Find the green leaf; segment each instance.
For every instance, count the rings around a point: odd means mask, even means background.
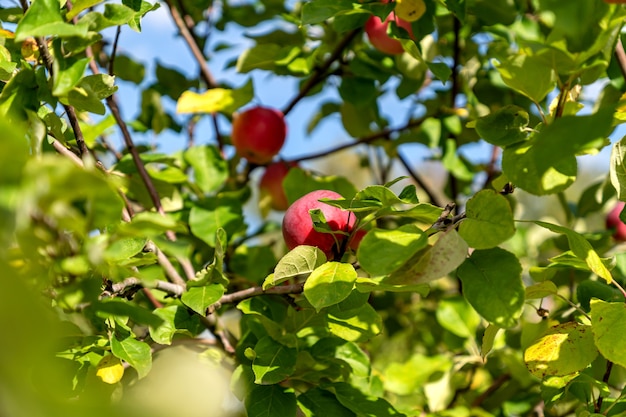
[[[481,117],[475,121],[475,127],[478,134],[486,141],[494,145],[503,147],[525,140],[527,133],[523,130],[528,126],[529,120],[529,116],[527,112],[519,106],[512,105],[508,105],[485,116]]]
[[[410,258],[427,245],[427,237],[425,233],[415,225],[411,224],[407,224],[393,230],[387,230],[375,228],[369,231],[362,240],[357,251],[357,256],[362,268],[372,276],[377,276],[390,274],[407,262]]]
[[[516,186],[536,195],[554,194],[567,189],[574,181],[577,174],[577,165],[576,156],[586,150],[594,148],[600,149],[605,145],[605,141],[612,129],[612,109],[605,109],[591,115],[579,116],[564,116],[555,120],[552,124],[546,126],[527,141],[507,147],[504,151],[502,161],[503,172]]]
[[[497,335],[501,327],[491,324],[489,324],[485,330],[483,335],[481,347],[481,355],[484,360],[493,348],[494,342]]]
[[[329,416],[338,417],[356,417],[356,414],[347,408],[343,406],[331,392],[322,389],[318,387],[314,387],[297,397],[299,406],[305,417],[325,417]]]
[[[568,228],[541,221],[535,221],[534,223],[549,230],[556,233],[563,234],[566,236],[570,247],[573,253],[587,264],[590,270],[605,280],[610,284],[613,280],[610,272],[604,264],[599,256],[588,241],[580,234]]]
[[[380,333],[382,329],[382,318],[370,304],[364,304],[359,307],[351,309],[345,310],[338,305],[329,307],[328,312],[328,326],[331,333],[345,340],[353,342],[365,342]]]
[[[556,76],[551,68],[545,65],[542,59],[535,56],[520,53],[517,55],[512,55],[508,57],[496,66],[505,84],[529,98],[537,103],[541,102],[555,87],[556,83]]]
[[[414,394],[414,393],[423,389],[433,375],[442,372],[448,371],[453,364],[450,358],[444,355],[427,355],[416,353],[404,362],[391,362],[384,371],[385,378],[384,383],[385,389],[393,393],[401,396]]]
[[[626,305],[622,302],[607,302],[600,300],[591,300],[591,321],[594,341],[597,348],[604,358],[622,367],[626,367],[626,341],[623,336],[626,329]]]
[[[610,160],[610,177],[611,183],[617,192],[617,198],[621,201],[626,201],[626,135],[620,140],[613,145]]]
[[[252,365],[252,369],[255,376],[255,383],[265,385],[272,384],[276,384],[288,378],[294,372],[296,363],[296,349],[290,348],[277,342],[269,336],[265,336],[258,341],[254,348],[254,359]]]
[[[244,277],[254,283],[260,283],[276,265],[276,258],[271,247],[267,246],[250,246],[245,244],[237,246],[229,262],[229,270],[235,274]]]
[[[274,286],[291,279],[303,279],[307,277],[317,268],[324,264],[327,260],[325,255],[319,248],[305,245],[300,245],[289,252],[279,261],[275,268],[274,273],[267,278],[263,285],[264,289]]]
[[[499,248],[493,248],[484,250],[475,250],[466,262],[458,268],[457,273],[462,282],[463,294],[468,301],[477,312],[489,322],[504,328],[509,328],[515,326],[522,312],[524,301],[524,289],[521,278],[522,268],[518,259],[511,253]]]
[[[315,0],[304,3],[302,10],[301,18],[304,25],[317,24],[338,15],[342,12],[353,9],[352,1],[348,0]]]
[[[83,76],[89,61],[88,57],[83,59],[77,60],[55,59],[55,75],[53,79],[53,83],[52,94],[58,97],[66,95],[76,86]]]
[[[435,77],[444,83],[449,79],[452,74],[452,70],[446,63],[442,62],[427,62],[426,63],[429,69]]]
[[[539,339],[524,351],[524,360],[530,372],[541,379],[548,376],[563,376],[575,373],[587,367],[596,357],[598,353],[594,343],[592,327],[573,322],[567,322],[551,328]]]
[[[515,228],[512,210],[508,201],[505,197],[492,190],[482,190],[475,195],[467,202],[466,211],[466,217],[461,223],[459,229],[459,234],[467,243],[471,247],[478,249],[486,249],[496,246],[512,237],[515,232]]]
[[[186,308],[180,305],[172,305],[167,307],[157,308],[152,312],[163,321],[158,325],[149,327],[150,337],[157,343],[165,345],[171,345],[173,338],[177,334],[182,334],[190,337],[194,337],[200,333],[205,327],[201,322],[198,315],[192,313]]]
[[[437,307],[436,314],[437,320],[441,326],[456,335],[463,338],[473,338],[481,321],[480,317],[472,307],[467,302],[463,297],[456,297],[441,300]]]
[[[530,286],[525,289],[525,297],[527,300],[534,299],[538,299],[553,295],[557,293],[557,288],[555,284],[551,281],[545,281],[543,282],[537,283]]]
[[[72,9],[67,12],[66,17],[67,20],[70,21],[77,16],[83,11],[89,8],[101,3],[105,0],[79,0],[72,3]]]
[[[288,416],[295,416],[297,413],[297,402],[296,397],[292,389],[288,389],[278,385],[255,385],[245,398],[245,406],[248,417],[265,417]]]
[[[195,286],[191,287],[182,295],[181,299],[183,303],[194,311],[201,315],[206,315],[206,309],[212,304],[218,301],[224,294],[225,290],[223,285],[219,284],[210,284],[203,286]]]
[[[164,216],[158,213],[152,212],[143,212],[135,214],[129,223],[124,223],[119,229],[120,233],[122,233],[133,236],[146,236],[148,237],[162,234],[167,231],[170,230],[178,232],[184,231],[183,227],[173,216],[169,215]]]
[[[17,26],[15,33],[15,42],[21,42],[30,37],[47,36],[70,37],[75,36],[85,38],[87,35],[88,27],[85,25],[74,25],[65,22],[61,14],[60,5],[59,0],[34,0]]]
[[[150,370],[152,366],[152,357],[150,347],[147,343],[138,340],[130,336],[119,340],[116,335],[110,337],[111,353],[118,358],[125,361],[137,371],[139,378],[144,378]]]
[[[244,51],[238,58],[236,68],[239,73],[246,73],[251,71],[260,69],[267,70],[272,70],[276,67],[276,63],[283,55],[284,47],[276,44],[271,44],[258,44]]]
[[[357,192],[355,186],[346,178],[338,176],[314,176],[310,173],[303,170],[297,167],[292,167],[283,181],[283,185],[287,199],[291,203],[308,193],[312,191],[324,189],[337,192],[349,201]]]
[[[338,303],[348,297],[353,289],[355,281],[357,277],[357,273],[352,265],[338,262],[328,262],[314,269],[304,284],[304,294],[307,299],[315,308],[318,311],[324,308]]]
[[[427,283],[446,276],[457,268],[466,260],[468,252],[468,245],[453,228],[447,231],[439,234],[439,238],[433,246],[419,252],[397,270],[381,280],[381,284],[392,285],[411,285]]]
[[[369,417],[406,416],[399,412],[385,399],[365,394],[347,383],[343,382],[334,382],[321,387],[333,393],[342,405],[356,413],[358,416]]]
[[[162,319],[148,310],[138,305],[133,304],[126,300],[118,299],[102,299],[104,300],[92,302],[92,307],[100,317],[118,316],[123,317],[128,317],[136,323],[139,324],[143,324],[156,327],[162,323]]]
[[[143,64],[135,61],[127,55],[120,54],[118,53],[115,57],[114,75],[120,79],[132,82],[139,85],[144,79],[146,70]]]
[[[185,150],[183,155],[185,160],[194,170],[194,179],[195,183],[204,193],[208,193],[216,191],[223,186],[228,177],[228,165],[216,147],[212,146],[194,146]]]
[[[215,246],[215,235],[218,229],[223,227],[230,239],[244,228],[241,202],[230,198],[208,198],[199,202],[192,206],[189,216],[189,223],[192,233],[197,237],[213,247]]]

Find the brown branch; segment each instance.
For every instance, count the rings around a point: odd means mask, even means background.
[[[171,0],[165,0],[175,24],[191,51],[200,68],[200,72],[203,79],[209,88],[216,88],[218,85],[206,63],[206,58],[201,50],[197,41],[187,26],[183,18],[176,7],[173,5]]]
[[[212,314],[219,309],[222,305],[236,303],[246,299],[265,294],[297,294],[302,293],[303,289],[304,283],[296,283],[298,284],[283,285],[272,287],[266,290],[261,287],[253,287],[222,296],[220,300],[210,306],[207,310],[207,316]]]
[[[419,126],[423,123],[424,119],[413,120],[400,127],[391,129],[385,129],[367,136],[357,139],[353,142],[337,146],[327,150],[307,155],[292,159],[286,162],[298,162],[325,157],[331,154],[363,144],[368,144],[379,139],[387,140],[391,139],[391,134]]]
[[[478,407],[492,394],[505,384],[505,383],[511,379],[511,375],[507,373],[501,375],[495,380],[493,382],[487,389],[472,402],[471,407]]]
[[[299,92],[283,110],[283,114],[286,115],[293,109],[298,102],[302,99],[321,81],[328,75],[327,73],[332,64],[340,57],[344,50],[352,41],[357,35],[361,33],[361,29],[355,29],[347,34],[337,45],[329,57],[324,63],[324,64],[316,69],[313,74],[302,87]]]
[[[114,66],[115,58],[117,53],[117,49],[121,32],[121,26],[118,26],[116,32],[110,57],[109,61],[108,74],[113,76],[114,72]]]
[[[152,288],[165,292],[173,296],[181,297],[185,289],[184,282],[182,286],[174,283],[158,280],[148,284],[136,277],[129,277],[120,282],[112,284],[108,290],[103,293],[104,296],[114,296],[122,293],[131,287]]]
[[[607,363],[605,372],[602,380],[605,384],[608,383],[611,373],[613,366],[613,362],[607,360]],[[601,394],[600,394],[594,407],[595,414],[596,413],[600,413],[601,411],[602,406],[604,398]]]
[[[165,0],[173,20],[180,33],[187,44],[199,67],[200,71],[200,75],[209,89],[218,87],[219,86],[212,74],[206,62],[206,58],[199,45],[199,43],[187,21],[181,15],[176,7],[172,4],[171,0]],[[218,145],[220,152],[223,148],[223,139],[219,130],[216,113],[212,113],[211,116]]]
[[[426,194],[433,205],[441,207],[443,204],[436,195],[424,181],[419,174],[412,169],[408,161],[404,158],[402,154],[398,151],[397,157],[406,170],[413,179],[417,184]]]

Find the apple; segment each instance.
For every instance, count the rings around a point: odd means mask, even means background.
[[[281,111],[268,107],[256,106],[245,111],[234,115],[233,122],[231,140],[234,147],[239,155],[247,159],[249,162],[261,165],[268,163],[281,149],[285,141],[287,129],[283,114]]]
[[[399,40],[390,37],[387,33],[387,29],[390,21],[394,19],[397,25],[407,30],[407,31],[412,39],[414,37],[410,22],[404,20],[399,18],[392,11],[383,22],[378,16],[371,16],[366,23],[364,28],[370,42],[375,48],[382,52],[392,55],[400,54],[404,52],[404,50]]]
[[[626,241],[626,224],[621,220],[619,216],[624,207],[625,203],[620,200],[613,209],[607,214],[606,219],[606,225],[607,229],[614,229],[614,233],[613,236],[615,240],[620,241]]]
[[[315,230],[309,211],[313,209],[320,209],[324,216],[329,227],[333,230],[351,233],[356,219],[352,213],[319,201],[323,198],[334,199],[343,199],[341,195],[333,191],[327,190],[318,190],[309,193],[295,201],[286,211],[283,220],[282,227],[283,237],[288,248],[292,249],[300,245],[316,246],[325,253],[328,259],[333,259],[337,250],[336,242],[340,244],[349,236],[341,234],[322,233]]]
[[[283,181],[292,167],[297,166],[297,164],[280,161],[268,165],[260,180],[259,187],[262,201],[266,198],[268,199],[272,209],[280,211],[285,211],[289,206],[283,186]]]

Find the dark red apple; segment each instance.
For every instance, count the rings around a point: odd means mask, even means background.
[[[297,166],[295,163],[289,163],[282,161],[268,164],[260,180],[259,187],[262,200],[266,198],[269,199],[269,202],[272,209],[282,211],[286,210],[289,205],[283,186],[283,181],[292,167]]]
[[[403,53],[404,51],[399,40],[390,37],[387,33],[387,28],[391,20],[394,19],[397,25],[407,30],[407,31],[412,39],[414,37],[411,26],[411,23],[399,18],[392,11],[383,22],[378,16],[371,16],[366,23],[364,28],[370,42],[375,48],[382,52],[393,55]]]
[[[626,225],[619,217],[620,214],[624,207],[625,203],[620,200],[611,211],[607,214],[606,221],[606,225],[607,229],[614,229],[614,233],[613,236],[615,240],[620,241],[626,241]]]
[[[265,107],[257,106],[238,114],[234,114],[231,139],[234,147],[239,155],[247,159],[249,162],[261,165],[270,162],[275,155],[279,152],[285,141],[287,129],[283,113],[278,110]]]
[[[282,230],[287,247],[292,249],[300,245],[316,246],[325,253],[328,259],[333,259],[336,241],[340,244],[349,236],[341,234],[335,234],[319,232],[314,229],[313,224],[309,211],[313,209],[320,209],[324,216],[329,227],[333,230],[350,233],[355,223],[355,217],[352,213],[318,201],[323,198],[334,199],[343,199],[341,195],[333,191],[327,190],[318,190],[309,193],[294,202],[286,211],[283,219]]]

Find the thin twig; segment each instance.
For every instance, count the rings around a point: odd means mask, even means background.
[[[406,170],[413,179],[418,185],[426,194],[433,205],[441,207],[442,203],[436,195],[424,181],[418,173],[413,170],[408,162],[402,154],[398,151],[397,157]]]
[[[368,144],[379,139],[388,140],[390,139],[392,134],[416,127],[420,126],[423,123],[424,119],[419,119],[413,120],[400,127],[391,129],[385,129],[367,136],[357,139],[353,142],[337,146],[333,148],[295,158],[285,162],[298,162],[325,157],[331,154],[347,149],[363,144]]]
[[[220,308],[223,304],[230,304],[239,302],[243,300],[264,294],[300,294],[303,290],[304,283],[296,283],[298,284],[283,285],[272,287],[266,290],[259,286],[246,289],[222,296],[219,301],[209,306],[207,315],[211,315]]]
[[[607,360],[607,363],[605,372],[602,380],[605,384],[608,383],[611,373],[613,366],[613,362]],[[594,407],[594,411],[599,414],[601,411],[602,406],[604,397],[603,397],[601,393],[600,394]]]
[[[511,375],[507,373],[501,375],[495,380],[493,382],[487,389],[472,402],[471,408],[478,407],[492,394],[505,384],[505,383],[511,379]]]
[[[109,60],[108,72],[109,76],[114,74],[114,65],[117,52],[118,45],[121,33],[121,26],[118,26],[116,32]]]
[[[360,29],[355,29],[347,34],[337,45],[329,57],[324,63],[324,64],[316,69],[312,75],[302,87],[299,92],[288,104],[283,111],[283,114],[286,115],[293,109],[298,102],[302,99],[321,81],[327,76],[327,72],[333,63],[340,57],[344,50],[361,31]]]
[[[206,62],[206,58],[200,48],[195,38],[190,31],[181,15],[176,7],[172,4],[171,0],[165,0],[175,24],[177,27],[181,35],[187,44],[200,68],[200,72],[203,79],[209,88],[214,88],[218,86],[218,84],[210,71]]]

